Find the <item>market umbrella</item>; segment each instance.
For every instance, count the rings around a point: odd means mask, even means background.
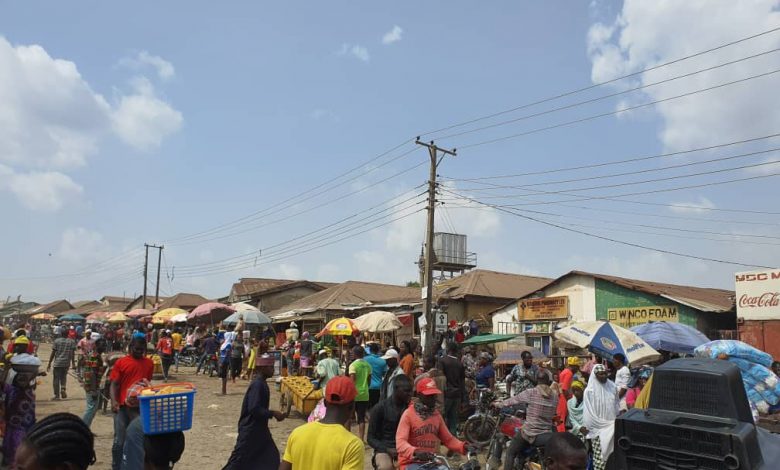
[[[494,362],[495,365],[512,364],[518,364],[522,362],[522,354],[527,351],[531,353],[532,357],[535,362],[541,362],[548,359],[546,355],[536,348],[529,346],[520,346],[500,352]]]
[[[178,308],[166,308],[154,314],[152,318],[152,324],[164,324],[170,322],[173,317],[177,315],[182,313],[187,314],[186,310]]]
[[[31,319],[35,320],[50,321],[56,320],[57,318],[56,316],[51,314],[45,313],[41,313],[31,316]]]
[[[554,333],[555,338],[573,346],[588,349],[594,353],[611,360],[615,354],[620,353],[624,355],[631,366],[637,366],[657,360],[661,357],[659,353],[632,331],[611,323],[602,321],[586,321],[576,323],[558,330]]]
[[[110,313],[106,312],[93,312],[86,317],[87,322],[101,322],[104,320],[106,320]]]
[[[105,320],[109,323],[124,323],[130,320],[131,319],[122,312],[114,312],[109,315]]]
[[[360,331],[359,329],[352,320],[344,317],[340,317],[330,321],[326,325],[316,336],[318,338],[325,335],[338,336],[349,336]]]
[[[232,304],[231,303],[231,307],[237,312],[254,311],[261,311],[258,308],[248,303],[244,302],[237,302]]]
[[[385,311],[373,311],[360,316],[354,319],[353,322],[360,331],[375,333],[390,332],[401,328],[403,325],[394,313]]]
[[[238,323],[240,317],[242,317],[246,325],[270,325],[272,322],[268,316],[259,311],[246,310],[241,312],[237,312],[231,315],[221,322],[224,325],[233,325]]]
[[[152,312],[146,309],[139,308],[137,309],[132,310],[126,314],[127,316],[133,319],[137,319],[150,316],[152,315]]]
[[[67,314],[60,317],[59,318],[60,321],[73,322],[81,322],[85,321],[85,319],[82,315],[76,314]]]
[[[171,318],[171,323],[186,323],[187,321],[187,313],[180,313]]]
[[[694,349],[699,346],[710,341],[705,335],[694,328],[684,324],[672,322],[651,322],[631,328],[631,330],[656,350],[663,350],[683,354],[693,354]]]
[[[197,307],[186,317],[190,321],[210,319],[213,322],[219,321],[223,320],[237,311],[231,306],[216,302],[208,302]]]
[[[480,345],[496,343],[508,341],[518,336],[519,335],[513,334],[480,334],[482,335],[472,336],[465,341],[460,344],[463,345]]]

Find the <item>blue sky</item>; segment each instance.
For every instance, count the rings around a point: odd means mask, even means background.
[[[416,262],[423,236],[423,212],[395,221],[411,211],[386,201],[404,201],[428,177],[425,164],[395,178],[391,176],[428,159],[423,148],[375,168],[414,147],[410,143],[362,168],[358,165],[419,134],[618,77],[779,26],[778,1],[758,0],[746,2],[426,2],[422,3],[314,2],[307,4],[236,2],[228,6],[206,2],[137,2],[122,5],[90,2],[0,2],[0,70],[0,109],[0,210],[4,216],[0,295],[47,300],[62,296],[72,300],[140,292],[143,242],[166,244],[162,292],[190,291],[221,297],[237,278],[255,276],[305,278],[333,281],[356,279],[400,283],[417,278]],[[692,149],[780,132],[775,74],[646,108],[479,146],[473,144],[657,100],[778,69],[778,53],[771,54],[623,95],[446,140],[444,132],[425,137],[462,149],[438,171],[445,180],[530,172]],[[778,147],[778,139],[764,139],[750,144],[627,165],[488,181],[510,187],[652,169],[643,174],[532,187],[538,192],[623,183],[767,163],[762,166],[688,178],[582,191],[577,194],[600,197],[759,176],[750,181],[623,198],[662,206],[591,199],[561,207],[558,195],[527,196],[548,204],[510,209],[544,211],[546,220],[603,236],[681,253],[766,266],[780,265],[778,214],[734,212],[730,209],[777,212],[772,195],[775,153],[667,170],[663,167]],[[674,256],[595,239],[512,216],[503,210],[450,199],[439,212],[438,228],[468,234],[481,267],[555,277],[574,268],[686,284],[732,287],[732,273],[748,268]],[[615,83],[456,129],[461,131],[640,86],[776,48],[780,43],[780,31]],[[375,206],[383,210],[363,234],[303,253],[319,244],[299,236]],[[358,166],[358,171],[275,213],[240,224],[242,233],[220,230],[198,238],[181,240],[281,202]],[[485,184],[450,180],[448,188],[490,204],[528,204],[528,199],[491,197],[522,194],[522,189],[484,190]],[[340,238],[330,231],[319,243]]]

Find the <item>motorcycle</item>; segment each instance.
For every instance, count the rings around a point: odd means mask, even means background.
[[[432,455],[430,460],[423,462],[413,462],[407,465],[407,470],[455,470],[455,468],[450,465],[446,457],[441,455]],[[457,470],[480,470],[480,465],[475,452],[469,451],[467,454],[467,461],[457,467]]]
[[[491,404],[498,398],[490,389],[484,388],[477,388],[477,400],[471,404],[477,409],[466,421],[463,427],[463,435],[466,441],[470,444],[479,447],[483,447],[489,443],[492,436],[497,425],[497,416]]]
[[[488,445],[487,462],[484,470],[497,470],[501,467],[500,462],[502,456],[512,440],[520,431],[524,423],[524,410],[517,411],[511,408],[502,408],[498,413],[497,424]],[[513,464],[508,463],[503,468],[507,470],[541,470],[545,469],[544,456],[544,446],[552,432],[538,436],[534,441],[533,445],[518,456]]]

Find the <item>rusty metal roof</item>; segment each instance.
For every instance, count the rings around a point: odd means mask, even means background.
[[[474,297],[492,298],[502,301],[524,297],[537,291],[554,280],[548,278],[509,273],[499,272],[481,269],[474,269],[454,278],[436,284],[436,295],[441,298],[452,299],[462,299],[469,296]]]
[[[331,310],[339,310],[348,311],[373,305],[386,304],[412,305],[422,303],[420,288],[355,281],[347,281],[298,300],[280,309],[270,312],[269,317],[283,317],[295,314]]]
[[[704,312],[715,312],[720,313],[733,311],[735,307],[735,292],[730,290],[669,284],[650,281],[645,281],[580,271],[572,271],[552,282],[557,282],[563,278],[573,275],[580,275],[592,277],[616,284],[627,289],[634,290],[662,297]]]

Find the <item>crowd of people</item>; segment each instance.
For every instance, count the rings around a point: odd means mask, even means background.
[[[164,382],[187,348],[197,357],[195,374],[204,373],[214,361],[224,394],[230,380],[249,379],[238,422],[238,438],[224,469],[333,469],[356,470],[364,468],[364,448],[373,448],[372,465],[379,470],[402,469],[431,460],[444,445],[452,458],[477,450],[461,439],[463,419],[478,390],[492,390],[505,397],[492,403],[496,408],[519,407],[525,410],[524,425],[504,453],[500,447],[488,456],[494,469],[503,462],[505,469],[539,439],[545,439],[546,468],[584,469],[590,456],[592,469],[605,469],[612,452],[615,417],[633,407],[647,408],[652,380],[652,367],[632,369],[620,353],[607,362],[592,355],[586,363],[578,357],[568,357],[562,370],[537,361],[527,350],[504,377],[493,367],[493,354],[489,349],[464,348],[456,341],[444,342],[430,354],[423,355],[420,346],[406,339],[396,346],[350,337],[346,347],[336,349],[306,333],[284,344],[282,374],[308,376],[321,391],[322,399],[305,424],[292,431],[282,452],[277,448],[267,423],[287,419],[283,411],[271,409],[268,381],[274,374],[276,359],[269,351],[275,338],[260,331],[254,338],[247,334],[241,321],[232,330],[197,328],[185,330],[140,327],[131,331],[126,351],[111,353],[105,335],[88,329],[60,328],[44,372],[34,344],[23,328],[15,331],[3,355],[6,365],[2,390],[3,464],[26,468],[46,468],[51,460],[74,462],[69,468],[86,468],[94,459],[93,449],[74,457],[58,442],[52,442],[42,430],[63,428],[64,442],[79,442],[92,449],[94,439],[89,430],[97,411],[110,405],[115,417],[111,469],[171,468],[185,450],[183,433],[145,436],[139,411],[139,392],[150,385],[156,366],[151,356],[158,355]],[[35,392],[37,375],[52,373],[53,401],[67,398],[66,381],[73,374],[85,391],[85,411],[81,418],[61,412],[35,423]]]

